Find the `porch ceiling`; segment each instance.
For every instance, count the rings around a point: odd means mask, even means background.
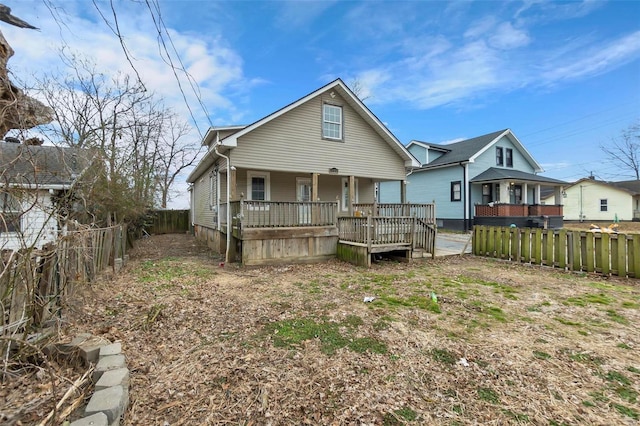
[[[482,183],[506,180],[514,180],[526,182],[531,182],[556,186],[565,186],[569,184],[563,181],[538,175],[517,170],[491,167],[470,180],[471,183]]]

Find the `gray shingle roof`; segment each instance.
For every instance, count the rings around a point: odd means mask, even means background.
[[[612,185],[626,190],[635,195],[636,195],[640,194],[640,180],[631,180],[629,181],[610,182],[608,183]]]
[[[36,146],[5,142],[0,142],[0,185],[12,184],[27,185],[38,185],[42,186],[59,185],[67,186],[87,168],[91,162],[91,151],[77,148],[65,148],[53,146]]]
[[[568,183],[563,181],[538,175],[517,170],[512,169],[496,168],[493,167],[488,169],[471,179],[470,182],[477,183],[500,180],[511,179],[522,181],[538,182],[543,184],[568,185]]]
[[[467,161],[487,145],[503,133],[509,129],[504,129],[481,136],[446,145],[428,144],[430,145],[445,149],[449,151],[427,165],[423,168],[428,168]]]

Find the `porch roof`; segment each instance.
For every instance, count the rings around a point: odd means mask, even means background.
[[[521,181],[533,182],[551,185],[568,185],[568,183],[563,181],[513,169],[507,169],[491,167],[470,180],[471,183],[480,183],[511,179]]]

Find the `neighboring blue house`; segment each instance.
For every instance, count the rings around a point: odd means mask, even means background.
[[[406,178],[406,201],[413,203],[436,203],[437,226],[450,229],[467,230],[474,224],[496,225],[537,226],[562,227],[562,188],[567,183],[538,175],[543,170],[510,129],[506,129],[478,137],[446,145],[412,141],[407,146],[410,153],[421,163],[421,167],[412,170]],[[395,203],[400,201],[401,191],[398,183],[385,182],[380,184],[379,199],[380,203]],[[553,189],[555,196],[553,205],[541,205],[541,192],[544,187]]]

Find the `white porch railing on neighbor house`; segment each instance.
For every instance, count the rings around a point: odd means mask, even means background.
[[[243,200],[230,203],[232,222],[244,228],[298,227],[319,226],[337,226],[338,202],[290,202],[268,201],[247,201]],[[226,225],[227,220],[227,204],[220,204],[220,223]]]

